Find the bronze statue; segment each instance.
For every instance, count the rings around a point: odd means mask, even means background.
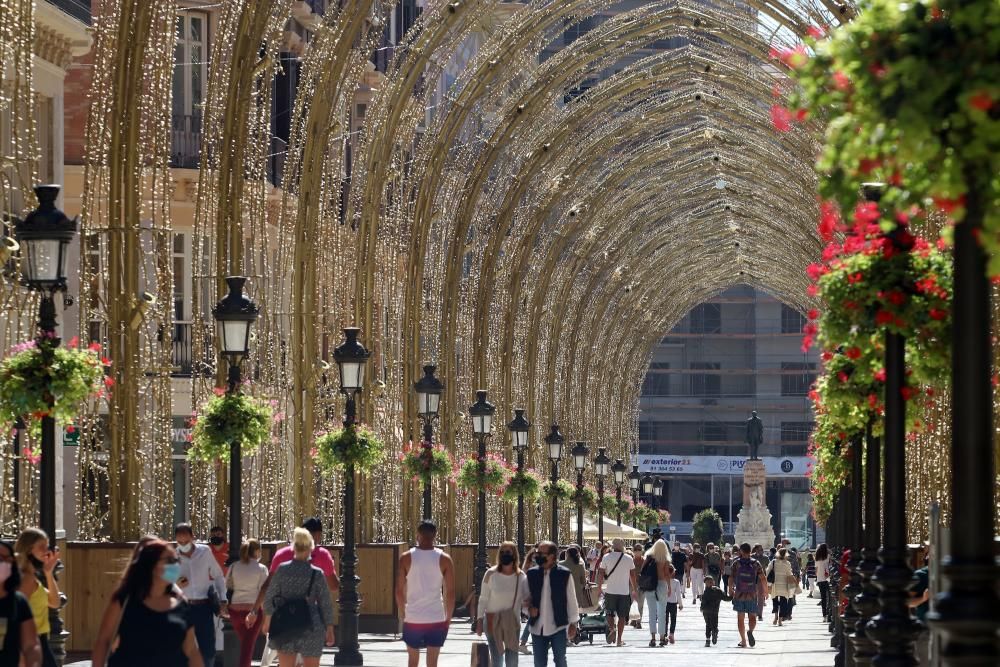
[[[763,441],[763,423],[757,415],[757,411],[752,411],[752,416],[747,420],[746,433],[746,441],[749,446],[750,460],[759,460],[758,452],[759,448]]]

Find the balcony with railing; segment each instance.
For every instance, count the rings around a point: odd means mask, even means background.
[[[178,168],[187,168],[196,169],[199,165],[202,136],[202,118],[200,114],[184,115],[175,114],[172,118],[171,155],[171,166]]]
[[[174,323],[173,342],[173,365],[172,376],[177,377],[190,377],[198,375],[209,375],[214,370],[216,356],[210,333],[204,341],[200,349],[196,349],[193,339],[193,324],[188,320]]]

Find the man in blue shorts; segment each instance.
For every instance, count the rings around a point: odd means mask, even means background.
[[[402,638],[407,647],[409,667],[417,667],[421,649],[426,649],[426,663],[428,667],[436,667],[441,647],[445,642],[455,603],[454,573],[451,557],[435,546],[437,527],[432,521],[424,520],[417,529],[417,546],[400,556],[395,592],[397,605],[404,613]]]
[[[762,588],[766,590],[767,583],[765,574],[759,563],[751,557],[751,546],[747,543],[742,543],[740,547],[739,557],[732,563],[729,587],[729,593],[733,600],[733,607],[738,617],[738,628],[741,640],[739,648],[753,647],[755,643],[753,632],[756,626],[758,614],[760,614],[758,599],[759,592]],[[749,631],[746,630],[745,618],[749,614]]]

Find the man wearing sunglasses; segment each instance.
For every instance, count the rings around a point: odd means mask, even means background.
[[[529,624],[532,636],[534,663],[535,667],[545,667],[548,663],[548,654],[551,647],[555,667],[566,667],[566,645],[576,634],[576,624],[579,620],[579,612],[575,592],[571,584],[571,575],[568,569],[557,565],[557,545],[547,540],[539,544],[535,554],[535,566],[527,571],[528,586],[530,591]]]

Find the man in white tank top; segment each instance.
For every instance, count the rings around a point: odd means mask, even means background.
[[[403,611],[403,639],[407,647],[409,667],[416,667],[419,663],[420,649],[427,648],[426,667],[437,667],[440,650],[445,641],[455,604],[454,574],[452,561],[449,555],[435,547],[436,525],[427,519],[419,525],[417,532],[417,546],[400,556],[395,591],[397,607]]]

